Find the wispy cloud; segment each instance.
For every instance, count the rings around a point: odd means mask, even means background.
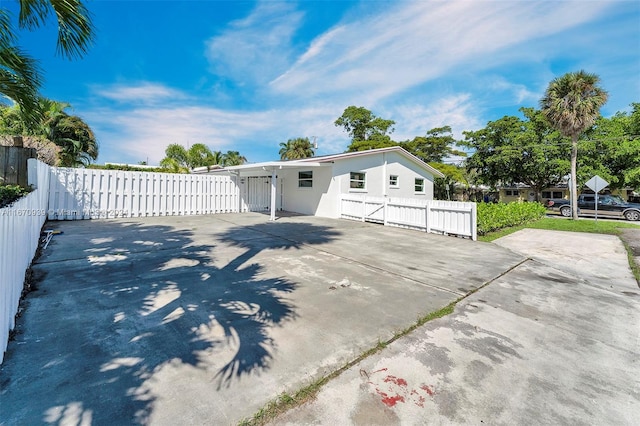
[[[450,125],[456,138],[462,138],[462,130],[475,130],[506,113],[516,114],[520,105],[536,105],[544,86],[564,67],[568,51],[579,50],[571,65],[584,64],[609,68],[607,52],[618,48],[629,56],[628,28],[624,31],[609,30],[604,36],[589,30],[594,21],[602,25],[602,16],[618,3],[550,1],[422,1],[361,3],[361,9],[348,11],[343,19],[300,46],[305,19],[304,3],[261,1],[247,17],[230,22],[205,42],[210,74],[202,78],[217,89],[199,97],[200,88],[182,86],[182,82],[160,83],[147,81],[109,86],[95,86],[90,105],[100,105],[81,114],[96,128],[102,147],[101,161],[137,161],[148,158],[153,164],[161,159],[168,143],[205,143],[215,150],[237,149],[251,161],[266,161],[277,157],[279,143],[295,137],[317,137],[321,154],[344,151],[349,144],[348,136],[333,124],[348,105],[364,106],[380,117],[396,120],[395,140],[411,139],[435,127]],[[629,85],[634,69],[610,70],[617,85]],[[597,54],[585,55],[590,43],[597,46]],[[625,93],[639,86],[636,81],[633,87],[616,90]],[[619,40],[612,46],[603,47],[610,40]]]
[[[294,93],[302,90],[327,94],[341,93],[347,96],[360,96],[363,100],[373,103],[387,96],[445,75],[452,70],[463,66],[475,69],[491,68],[497,65],[490,57],[491,53],[586,22],[608,6],[602,2],[582,2],[578,3],[560,2],[447,2],[422,1],[414,2],[392,3],[387,11],[355,21],[345,22],[318,38],[293,66],[270,83],[277,92]]]
[[[144,103],[160,101],[164,101],[168,99],[181,99],[185,97],[183,93],[158,83],[146,82],[142,82],[137,84],[125,84],[112,85],[108,87],[101,87],[93,86],[94,93],[105,99],[121,102],[127,102]]]
[[[288,67],[293,53],[291,42],[293,35],[302,23],[303,13],[296,11],[293,4],[276,2],[260,2],[255,10],[246,18],[232,22],[222,33],[209,39],[206,44],[206,55],[216,75],[241,83],[258,83],[267,81]]]

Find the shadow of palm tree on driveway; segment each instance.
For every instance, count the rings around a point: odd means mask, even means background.
[[[9,382],[0,399],[6,407],[25,407],[12,414],[9,422],[71,423],[88,417],[95,424],[148,423],[157,398],[157,381],[167,379],[166,371],[177,366],[191,366],[203,382],[210,381],[217,390],[230,387],[243,375],[268,370],[278,344],[270,336],[270,329],[297,317],[289,296],[298,287],[293,277],[283,275],[268,266],[268,251],[300,249],[304,244],[322,244],[331,241],[340,234],[331,228],[301,222],[280,222],[218,229],[214,226],[198,225],[197,231],[162,225],[148,225],[143,222],[110,221],[97,224],[84,241],[86,259],[56,261],[44,259],[35,267],[46,274],[38,290],[28,298],[40,298],[60,313],[54,325],[42,320],[32,332],[44,335],[55,333],[56,337],[37,355],[23,351],[6,359],[2,373],[14,378],[26,364],[31,364],[30,373],[15,383]],[[65,240],[61,237],[48,250],[64,250]],[[65,270],[66,282],[61,283],[56,275],[56,268]],[[68,224],[64,235],[73,235],[74,224]],[[94,238],[102,233],[109,234],[110,238]],[[70,238],[68,244],[80,244]]]

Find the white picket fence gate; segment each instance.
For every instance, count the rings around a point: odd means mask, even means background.
[[[432,200],[408,199],[373,197],[357,194],[341,195],[340,202],[340,216],[346,219],[375,222],[390,226],[441,234],[462,236],[477,240],[477,205],[472,202],[464,202]]]
[[[24,284],[25,273],[31,262],[37,249],[41,230],[46,218],[50,178],[49,167],[45,164],[34,159],[28,159],[29,184],[34,185],[36,189],[10,206],[0,209],[0,364],[2,362],[7,345],[10,330],[15,327],[15,318]]]
[[[48,219],[53,220],[70,220],[104,218],[187,215],[199,215],[247,211],[247,207],[240,197],[240,191],[234,177],[226,176],[158,173],[86,169],[54,168],[50,169],[52,174],[50,189]]]

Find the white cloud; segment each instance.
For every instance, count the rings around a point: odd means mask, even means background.
[[[411,139],[416,136],[424,136],[428,130],[438,127],[451,126],[455,139],[463,139],[462,130],[470,130],[481,128],[484,124],[479,119],[479,112],[473,104],[471,94],[460,94],[441,98],[428,105],[417,104],[399,106],[396,111],[396,131],[393,135],[394,140],[404,140]]]
[[[126,85],[122,84],[114,85],[107,87],[92,87],[95,94],[104,98],[121,102],[137,102],[141,103],[150,102],[163,101],[169,99],[184,98],[184,95],[178,91],[157,83],[145,82],[137,84],[130,84]]]
[[[493,79],[494,80],[489,82],[488,87],[493,90],[508,93],[513,97],[512,102],[516,104],[529,103],[537,104],[543,94],[542,92],[539,93],[531,91],[523,84],[514,83],[507,80],[506,77],[498,76]]]
[[[308,95],[329,94],[351,99],[355,96],[371,104],[387,96],[445,75],[452,70],[464,67],[475,69],[491,68],[497,65],[491,58],[492,53],[534,39],[555,33],[590,20],[608,5],[602,2],[513,2],[465,1],[459,2],[422,1],[394,3],[386,11],[354,21],[342,23],[318,38],[293,66],[272,81],[270,86],[277,92],[291,94],[304,90]]]
[[[303,14],[295,10],[292,4],[276,2],[260,2],[251,15],[244,19],[232,22],[226,30],[207,41],[206,56],[216,74],[241,83],[267,81],[288,67],[292,55],[291,40],[296,30],[301,25]]]

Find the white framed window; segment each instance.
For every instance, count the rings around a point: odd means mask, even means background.
[[[505,195],[508,196],[519,196],[519,190],[515,189],[515,190],[506,189],[508,190],[505,190]]]
[[[424,184],[424,179],[422,178],[415,178],[415,192],[418,193],[424,193],[425,189]]]
[[[301,188],[312,188],[313,184],[313,171],[299,171],[298,174],[298,187]]]
[[[350,189],[361,190],[367,189],[366,188],[366,173],[364,172],[350,172]]]
[[[399,187],[398,176],[396,175],[390,175],[389,178],[389,187],[392,188],[397,188]]]

